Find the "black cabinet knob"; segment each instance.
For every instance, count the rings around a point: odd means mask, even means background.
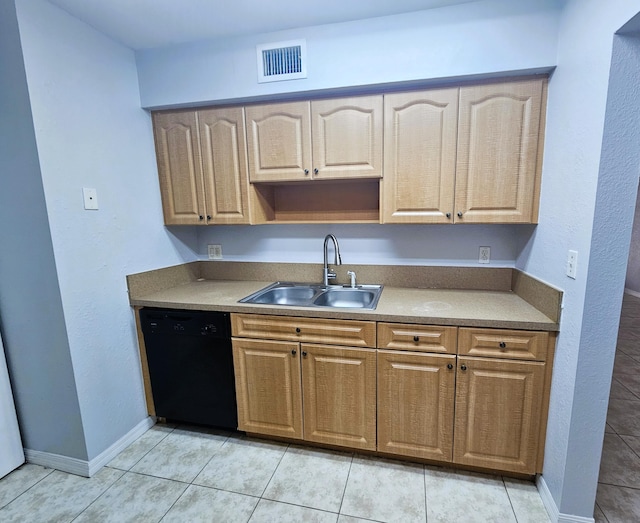
[[[447,367],[449,370],[453,369],[453,364],[449,363],[448,365],[447,363]]]
[[[462,218],[463,214],[460,210],[457,214],[458,217],[461,218]]]
[[[506,343],[504,342],[500,342],[499,345],[499,347],[503,349],[506,348]]]
[[[464,365],[460,365],[462,366],[460,367],[462,371],[466,371],[467,369],[466,365],[462,364]]]
[[[199,220],[204,220],[204,216],[203,215],[199,215]]]
[[[451,213],[446,213],[446,218],[450,219],[451,217]]]
[[[295,331],[296,333],[300,333],[301,331],[301,329],[300,328],[296,328]]]
[[[419,342],[420,339],[419,336],[418,337],[417,335],[413,337],[413,341],[415,342]]]
[[[291,353],[294,357],[295,356],[297,352],[294,348],[292,351],[291,349]]]
[[[314,168],[314,174],[316,174],[316,176],[319,172],[318,168]]]
[[[302,356],[305,357],[307,356],[307,352],[306,351],[302,351]]]
[[[309,170],[308,169],[304,169],[304,174],[307,175],[309,174]]]

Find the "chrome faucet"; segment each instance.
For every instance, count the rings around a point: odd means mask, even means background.
[[[342,265],[338,242],[336,238],[333,234],[328,234],[324,240],[324,256],[323,279],[323,285],[329,285],[329,279],[334,279],[338,276],[335,272],[331,272],[328,267],[328,243],[329,239],[333,240],[335,252],[335,258],[334,265]]]

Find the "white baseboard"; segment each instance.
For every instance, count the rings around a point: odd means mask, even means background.
[[[584,517],[560,513],[555,501],[552,496],[543,476],[537,476],[537,488],[543,503],[547,511],[551,521],[555,523],[595,523],[594,517]]]
[[[114,458],[122,451],[148,430],[156,423],[155,418],[151,417],[148,417],[143,420],[126,434],[95,458],[89,461],[88,466],[89,477],[93,476],[97,472]]]
[[[30,463],[85,477],[91,477],[129,445],[133,442],[155,424],[155,419],[151,417],[147,417],[121,438],[95,458],[88,461],[55,454],[28,449],[24,449],[26,461]]]
[[[640,292],[635,291],[628,288],[624,288],[624,293],[631,295],[635,297],[639,297],[640,299]]]
[[[26,461],[28,463],[39,465],[45,467],[50,468],[85,477],[89,477],[89,470],[88,461],[56,454],[28,449],[24,449]]]

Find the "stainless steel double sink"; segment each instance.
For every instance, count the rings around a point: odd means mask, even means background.
[[[359,285],[355,287],[335,285],[328,285],[304,283],[282,282],[276,282],[240,300],[241,303],[294,306],[303,307],[344,308],[354,308],[370,310],[375,310],[383,288],[383,285]]]

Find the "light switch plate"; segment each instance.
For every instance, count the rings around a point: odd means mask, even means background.
[[[577,262],[578,252],[574,250],[568,250],[567,266],[566,271],[567,276],[573,279],[576,279],[577,267]]]
[[[98,205],[97,192],[95,188],[83,188],[84,208],[86,210],[98,210]]]

